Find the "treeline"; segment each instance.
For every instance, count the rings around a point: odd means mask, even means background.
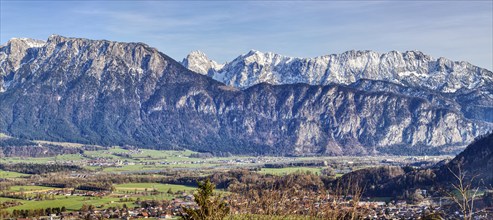
[[[80,153],[82,149],[65,147],[59,145],[47,144],[41,144],[28,140],[16,138],[6,138],[4,139],[0,139],[0,156],[5,157],[47,157],[54,156],[62,154],[73,154]]]
[[[446,150],[447,147],[443,146],[439,147],[431,147],[424,145],[409,146],[405,145],[394,145],[390,146],[380,147],[376,149],[379,153],[383,155],[387,154],[392,155],[407,155],[424,156],[429,155],[427,156],[436,155],[443,155]],[[450,153],[459,153],[457,152],[447,152]]]
[[[296,167],[314,167],[327,166],[327,163],[324,161],[298,161],[300,162],[281,163],[264,164],[264,168],[277,168]]]
[[[28,200],[34,200],[38,201],[49,200],[54,200],[56,199],[54,195],[52,193],[51,195],[40,193],[33,193],[15,192],[11,192],[1,191],[0,193],[0,197],[7,198],[15,199]]]
[[[67,211],[64,205],[63,207],[48,208],[44,209],[32,209],[20,210],[14,209],[11,213],[7,212],[0,212],[0,216],[2,219],[5,218],[31,218],[36,217],[49,216],[52,214],[54,214],[58,216],[62,215],[62,213]]]
[[[139,183],[150,183],[175,184],[192,186],[196,186],[198,180],[204,179],[206,177],[185,177],[180,175],[188,175],[189,173],[184,172],[173,177],[173,175],[166,176],[162,175],[148,175],[126,174],[111,174],[107,173],[93,174],[82,175],[85,177],[78,177],[68,178],[64,175],[49,174],[44,176],[37,176],[36,181],[36,185],[61,188],[75,188],[80,190],[103,191],[113,191],[112,184]],[[26,180],[27,183],[30,180]]]
[[[33,146],[38,144],[29,140],[16,138],[3,138],[1,139],[0,140],[0,147],[7,147],[24,146]]]
[[[332,188],[338,185],[346,185],[351,183],[355,183],[365,187],[365,196],[390,197],[394,197],[398,199],[408,199],[409,192],[413,192],[419,189],[430,189],[434,187],[436,174],[433,169],[417,169],[410,167],[382,166],[384,167],[379,167],[367,168],[351,172],[345,175],[331,183]]]
[[[22,173],[29,174],[43,174],[55,172],[74,171],[81,171],[86,170],[78,166],[74,165],[52,164],[43,164],[23,163],[18,163],[14,164],[0,164],[0,170],[2,170]]]
[[[17,138],[4,138],[0,140],[0,157],[50,157],[58,155],[69,154],[77,154],[82,153],[85,151],[91,151],[102,150],[106,148],[92,145],[85,145],[81,147],[67,147],[55,144],[37,143],[29,140]]]
[[[5,209],[10,207],[19,206],[17,205],[22,205],[22,203],[18,201],[14,200],[10,200],[12,201],[8,201],[0,202],[0,209]]]
[[[85,183],[81,185],[76,186],[75,189],[79,190],[96,191],[114,191],[115,189],[112,183],[103,181],[104,182],[93,182]]]

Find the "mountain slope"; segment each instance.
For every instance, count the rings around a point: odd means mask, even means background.
[[[439,168],[438,175],[443,181],[448,180],[452,180],[456,181],[451,173],[454,172],[457,176],[462,171],[467,179],[474,177],[476,182],[489,186],[493,185],[493,133],[478,138],[446,165]]]
[[[13,51],[12,40],[0,48],[1,83],[0,102],[0,131],[22,138],[102,144],[106,145],[129,144],[158,149],[185,148],[202,151],[296,155],[309,154],[374,154],[379,152],[401,154],[431,154],[457,149],[493,127],[490,123],[464,118],[461,112],[446,105],[438,106],[426,99],[383,91],[367,91],[340,85],[312,86],[305,84],[297,84],[276,86],[261,84],[242,90],[227,86],[208,77],[192,72],[162,53],[142,43],[126,43],[65,37],[54,35],[41,45],[25,45]]]
[[[493,184],[493,133],[479,137],[467,146],[465,150],[448,162],[431,168],[419,169],[408,167],[375,167],[362,169],[349,173],[334,181],[333,186],[356,184],[366,186],[365,194],[368,196],[380,196],[384,197],[391,196],[403,196],[407,192],[412,192],[418,189],[426,189],[433,193],[443,193],[439,189],[445,189],[456,190],[452,188],[453,184],[457,184],[459,180],[454,175],[460,176],[463,175],[464,186],[471,184],[475,187],[490,188]]]

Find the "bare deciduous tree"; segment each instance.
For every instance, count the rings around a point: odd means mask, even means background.
[[[463,220],[469,220],[473,219],[474,207],[474,201],[478,195],[479,187],[473,187],[473,182],[476,176],[472,176],[470,180],[467,180],[466,176],[466,172],[462,170],[461,164],[457,164],[457,172],[454,172],[449,166],[448,169],[453,176],[456,183],[452,183],[453,188],[456,193],[447,191],[447,193],[454,203],[458,206],[460,210],[463,215]]]

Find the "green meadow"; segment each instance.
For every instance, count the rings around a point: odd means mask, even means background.
[[[14,186],[10,187],[9,192],[23,192],[27,193],[32,192],[37,192],[50,190],[59,189],[59,188],[50,187],[40,186],[34,186],[31,185],[27,186]]]
[[[151,191],[155,190],[159,192],[166,192],[170,189],[174,192],[181,191],[185,191],[189,192],[194,190],[197,188],[188,186],[172,184],[147,183],[128,183],[126,184],[119,184],[115,185],[116,191],[147,191]]]
[[[259,173],[277,175],[286,175],[297,172],[310,172],[316,174],[320,174],[321,170],[321,168],[317,167],[287,167],[283,168],[261,168],[261,171],[260,169]]]
[[[72,211],[80,210],[83,204],[92,205],[98,208],[103,208],[126,205],[130,207],[137,206],[134,202],[138,199],[143,200],[169,200],[176,196],[168,193],[168,190],[172,189],[172,193],[183,192],[191,193],[197,188],[183,185],[152,183],[128,183],[126,184],[119,184],[115,185],[115,190],[111,195],[99,197],[73,196],[56,196],[54,200],[44,200],[40,201],[30,200],[25,200],[6,198],[0,197],[0,202],[11,201],[18,201],[22,203],[22,205],[11,207],[6,209],[7,211],[27,209],[41,209],[61,207],[66,207],[67,210]],[[31,193],[57,189],[52,187],[34,186],[12,186],[9,191],[14,192],[20,192]],[[126,192],[132,193],[124,199]]]
[[[0,178],[17,178],[21,177],[30,176],[27,174],[19,173],[15,172],[0,170]]]

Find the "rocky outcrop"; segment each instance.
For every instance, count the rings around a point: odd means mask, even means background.
[[[215,74],[216,70],[221,69],[224,65],[219,64],[216,62],[208,58],[203,52],[199,51],[193,51],[182,61],[182,65],[197,73],[201,73],[201,74],[210,76],[211,78]]]
[[[5,90],[8,86],[8,82],[12,80],[13,74],[27,62],[31,61],[36,55],[37,48],[44,46],[44,41],[24,38],[13,38],[4,46],[0,47],[0,67],[1,73],[3,77],[0,77],[0,92],[6,91]]]

